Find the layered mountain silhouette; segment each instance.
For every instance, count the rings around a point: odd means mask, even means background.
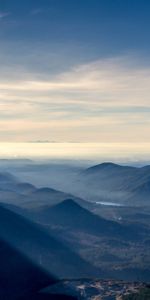
[[[33,207],[37,209],[40,207],[47,205],[53,205],[57,203],[59,203],[69,197],[73,197],[72,198],[77,200],[82,203],[82,200],[74,196],[64,192],[48,187],[37,188],[37,187],[32,184],[25,182],[19,181],[19,179],[7,172],[1,172],[0,175],[0,202],[8,204],[18,205],[16,206],[24,208],[29,208],[29,209]]]
[[[42,224],[50,224],[50,225],[72,230],[77,231],[89,233],[100,236],[110,237],[124,239],[132,239],[132,240],[140,238],[140,234],[137,231],[137,227],[126,225],[120,224],[116,222],[107,220],[93,213],[82,207],[72,199],[68,199],[54,206],[50,207],[47,206],[35,212],[32,210],[31,214],[34,219]]]
[[[50,205],[55,204],[66,199],[69,195],[69,194],[50,188],[46,187],[41,188],[37,189],[30,194],[30,202],[34,207],[35,200],[37,204],[37,207],[42,205],[42,206],[46,204]]]
[[[30,201],[30,206],[34,205],[36,200],[37,207],[44,204],[52,205],[69,198],[76,200],[82,198],[91,201],[110,201],[132,206],[149,205],[150,193],[150,166],[139,168],[127,166],[122,166],[110,162],[106,163],[103,163],[89,168],[79,173],[76,181],[71,184],[75,186],[73,189],[75,197],[67,192],[63,192],[49,187],[41,188],[37,188],[32,184],[25,182],[19,182],[15,176],[7,172],[0,173],[0,201],[12,203],[15,204],[15,200],[17,204],[24,205],[27,207]]]
[[[26,255],[34,264],[38,265],[48,272],[52,273],[58,278],[68,278],[84,276],[90,276],[96,272],[96,269],[82,259],[75,253],[61,242],[46,232],[41,226],[37,225],[21,216],[1,206],[0,207],[0,238],[8,242],[11,246],[15,248],[24,255]]]
[[[0,240],[0,299],[7,300],[27,300],[25,299],[32,300],[51,300],[51,299],[55,300],[59,299],[61,300],[65,299],[72,300],[76,298],[68,295],[60,294],[59,289],[57,294],[57,290],[55,287],[55,294],[45,293],[41,291],[45,288],[56,284],[60,281],[58,279],[49,273],[46,272],[40,267],[35,264],[29,259],[24,255],[14,248],[8,243],[1,239]]]
[[[49,285],[57,282],[58,280],[53,276],[47,273],[29,259],[24,255],[14,248],[8,243],[2,239],[0,239],[0,299],[10,300],[10,299],[14,300],[19,299],[22,297],[26,297],[26,299],[29,299],[30,295]]]
[[[79,179],[80,179],[78,183],[80,188],[82,192],[81,195],[86,197],[91,200],[100,200],[120,202],[126,204],[133,205],[150,205],[150,166],[140,168],[127,166],[122,166],[112,163],[103,163],[89,168],[80,173]]]
[[[132,256],[136,255],[137,247],[144,247],[145,240],[146,238],[148,244],[149,231],[146,227],[137,223],[119,223],[105,219],[94,214],[82,207],[72,199],[68,199],[54,206],[45,206],[40,209],[31,211],[30,218],[46,227],[47,230],[60,239],[72,248],[83,255],[84,259],[88,260],[95,265],[98,264],[99,269],[98,276],[105,278],[110,275],[113,278],[121,278],[127,280],[149,279],[150,275],[147,267],[141,261],[141,266],[132,263]],[[129,260],[128,256],[124,257],[123,251],[133,251]],[[144,249],[148,252],[148,247]],[[116,268],[111,268],[116,265]],[[141,255],[138,253],[140,259]]]
[[[7,201],[7,196],[3,195],[4,191],[8,193],[12,192],[12,201],[11,199],[11,195],[8,195],[8,201],[12,204],[15,199],[18,206],[19,202],[19,196],[22,195],[22,203],[28,200],[33,201],[33,206],[35,199],[40,206],[43,202],[49,204],[55,204],[68,198],[71,198],[77,201],[77,197],[92,201],[111,201],[126,204],[132,206],[149,205],[150,191],[150,166],[147,166],[140,168],[128,166],[122,166],[114,163],[106,162],[81,171],[75,176],[76,180],[71,182],[69,189],[71,192],[71,184],[74,197],[66,191],[65,192],[59,191],[59,183],[57,189],[51,188],[37,188],[32,184],[25,182],[21,182],[13,175],[7,172],[0,172],[0,201]],[[51,172],[55,170],[55,165],[52,167],[44,165],[34,165],[33,163],[27,171],[39,170],[41,172]],[[61,185],[61,180],[65,181],[65,180],[60,173],[60,187]],[[29,199],[23,199],[26,195]],[[59,178],[59,171],[57,175]]]
[[[20,262],[23,266],[22,272],[27,274],[24,265],[23,260],[30,265],[32,275],[32,267],[40,273],[41,278],[55,279],[93,277],[99,276],[105,278],[111,277],[128,279],[149,278],[149,262],[148,258],[149,254],[149,242],[150,238],[148,226],[149,216],[147,208],[149,206],[150,184],[150,167],[139,168],[123,166],[110,163],[104,163],[79,172],[77,181],[74,181],[74,188],[76,196],[72,196],[70,193],[60,191],[54,188],[46,187],[38,188],[32,184],[18,180],[15,176],[7,172],[0,173],[0,212],[0,236],[2,253],[1,257],[4,258],[4,252],[11,257],[15,256],[14,251],[18,255]],[[126,206],[126,211],[123,206],[117,208],[117,218],[118,222],[104,219],[103,211],[107,219],[106,207],[95,203],[103,201],[108,201],[122,204]],[[42,290],[31,289],[29,284],[29,294],[27,299],[51,299],[49,295],[43,294]],[[41,289],[43,286],[35,279],[35,288],[37,283]],[[125,222],[120,217],[128,214]],[[95,214],[99,210],[101,210],[101,217]],[[114,211],[109,207],[111,213],[115,215],[116,211]],[[143,220],[141,225],[137,220]],[[15,287],[19,279],[16,278]],[[21,272],[18,266],[17,273]],[[89,201],[82,200],[80,196]],[[139,209],[143,205],[143,210]],[[12,250],[12,255],[8,252]],[[11,265],[11,260],[7,266]],[[21,300],[26,300],[19,296]]]

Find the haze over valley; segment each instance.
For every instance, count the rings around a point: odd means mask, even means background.
[[[35,265],[58,280],[66,279],[70,280],[75,279],[94,278],[130,281],[149,282],[150,278],[150,201],[150,190],[149,186],[150,166],[139,167],[125,166],[107,162],[92,166],[83,166],[81,162],[73,164],[59,161],[51,163],[47,161],[39,162],[27,159],[13,160],[1,160],[0,185],[0,238],[12,248],[19,252]],[[14,284],[18,281],[16,277]]]

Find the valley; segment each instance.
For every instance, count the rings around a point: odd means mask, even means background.
[[[78,191],[77,178],[81,179],[85,173],[84,186],[92,192],[93,186],[97,186],[95,191],[101,193],[101,182],[103,170],[103,180],[113,178],[113,190],[115,187],[117,193],[121,182],[128,180],[128,168],[107,165],[98,166],[98,176],[96,171],[96,183],[93,185],[93,172],[75,167],[60,166],[56,165],[57,175],[57,188],[52,175],[55,165],[51,166],[46,164],[40,165],[29,162],[25,162],[13,165],[7,161],[7,165],[2,167],[0,174],[0,238],[2,242],[0,243],[1,259],[4,265],[7,258],[7,251],[3,251],[6,247],[22,256],[20,264],[22,259],[30,261],[34,274],[34,268],[46,275],[41,275],[44,281],[38,283],[35,275],[35,285],[31,285],[27,282],[29,293],[28,299],[32,295],[32,299],[47,299],[48,295],[42,293],[35,296],[32,294],[36,288],[54,281],[58,282],[57,293],[63,280],[65,287],[68,283],[78,292],[78,296],[71,292],[71,296],[83,299],[91,299],[95,300],[102,299],[121,300],[121,290],[124,294],[139,290],[142,285],[150,282],[150,209],[149,200],[150,194],[146,184],[144,192],[145,198],[139,204],[139,198],[129,203],[128,197],[114,199],[111,194],[109,201],[104,196],[97,201],[94,194],[92,201],[84,197],[80,197],[80,193],[72,194],[76,186]],[[138,180],[143,177],[142,181],[147,180],[150,175],[149,168],[145,166],[144,170],[132,170],[132,187],[134,182],[137,190]],[[46,169],[48,182],[47,186],[35,184],[34,171],[42,177]],[[15,277],[13,286],[22,285],[21,278]],[[9,261],[10,266],[16,264],[14,254]],[[69,189],[63,186],[65,175],[68,180]],[[24,177],[34,178],[30,181],[26,181]],[[24,273],[23,264],[18,266]],[[69,179],[70,169],[73,175]],[[6,283],[10,275],[8,270]],[[14,296],[21,291],[17,289]],[[5,289],[0,291],[5,294]],[[59,186],[58,182],[63,182]],[[16,295],[13,300],[17,300]]]

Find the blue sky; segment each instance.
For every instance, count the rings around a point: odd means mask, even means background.
[[[142,55],[142,51],[144,56],[149,53],[150,47],[150,37],[149,33],[150,19],[150,4],[149,0],[87,0],[63,0],[21,1],[1,0],[0,4],[1,14],[6,14],[3,19],[1,30],[1,38],[5,41],[14,42],[19,42],[27,46],[38,47],[42,46],[46,48],[52,47],[52,51],[60,52],[60,45],[71,50],[70,56],[72,56],[72,50],[75,46],[75,60],[81,59],[86,61],[90,59],[96,59],[104,56],[117,55],[123,52],[135,51]],[[66,48],[67,56],[68,58],[68,53]]]
[[[132,142],[144,143],[148,141],[150,109],[150,102],[149,98],[150,90],[150,36],[149,32],[150,24],[150,0],[38,0],[34,1],[0,0],[0,63],[1,67],[0,74],[0,141],[15,141],[54,140],[62,142]]]

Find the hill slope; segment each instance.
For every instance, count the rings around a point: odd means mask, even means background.
[[[37,291],[51,284],[53,284],[58,281],[54,277],[49,274],[45,273],[42,269],[38,267],[25,256],[5,242],[4,240],[0,239],[0,299],[10,300],[11,299],[13,300],[20,299],[20,297],[24,296],[28,299],[32,293]]]
[[[81,191],[81,196],[84,196],[91,200],[102,200],[116,202],[120,202],[125,204],[134,205],[150,205],[150,166],[139,168],[127,166],[121,166],[116,164],[110,163],[105,163],[98,165],[94,166],[87,169],[84,172],[80,173],[78,184]]]
[[[50,207],[47,206],[37,212],[31,212],[31,216],[35,218],[38,222],[45,224],[50,224],[54,226],[60,226],[75,231],[79,230],[80,231],[100,236],[110,237],[124,239],[129,239],[127,240],[139,238],[139,235],[136,229],[134,229],[134,226],[123,225],[116,222],[107,220],[92,213],[86,209],[82,207],[72,199],[68,199],[54,206]]]
[[[71,250],[61,242],[53,237],[49,234],[41,227],[33,223],[21,216],[1,206],[0,207],[0,237],[10,244],[11,246],[16,248],[20,252],[25,255],[35,263],[54,275],[59,278],[86,276],[92,275],[97,270],[87,263]]]

